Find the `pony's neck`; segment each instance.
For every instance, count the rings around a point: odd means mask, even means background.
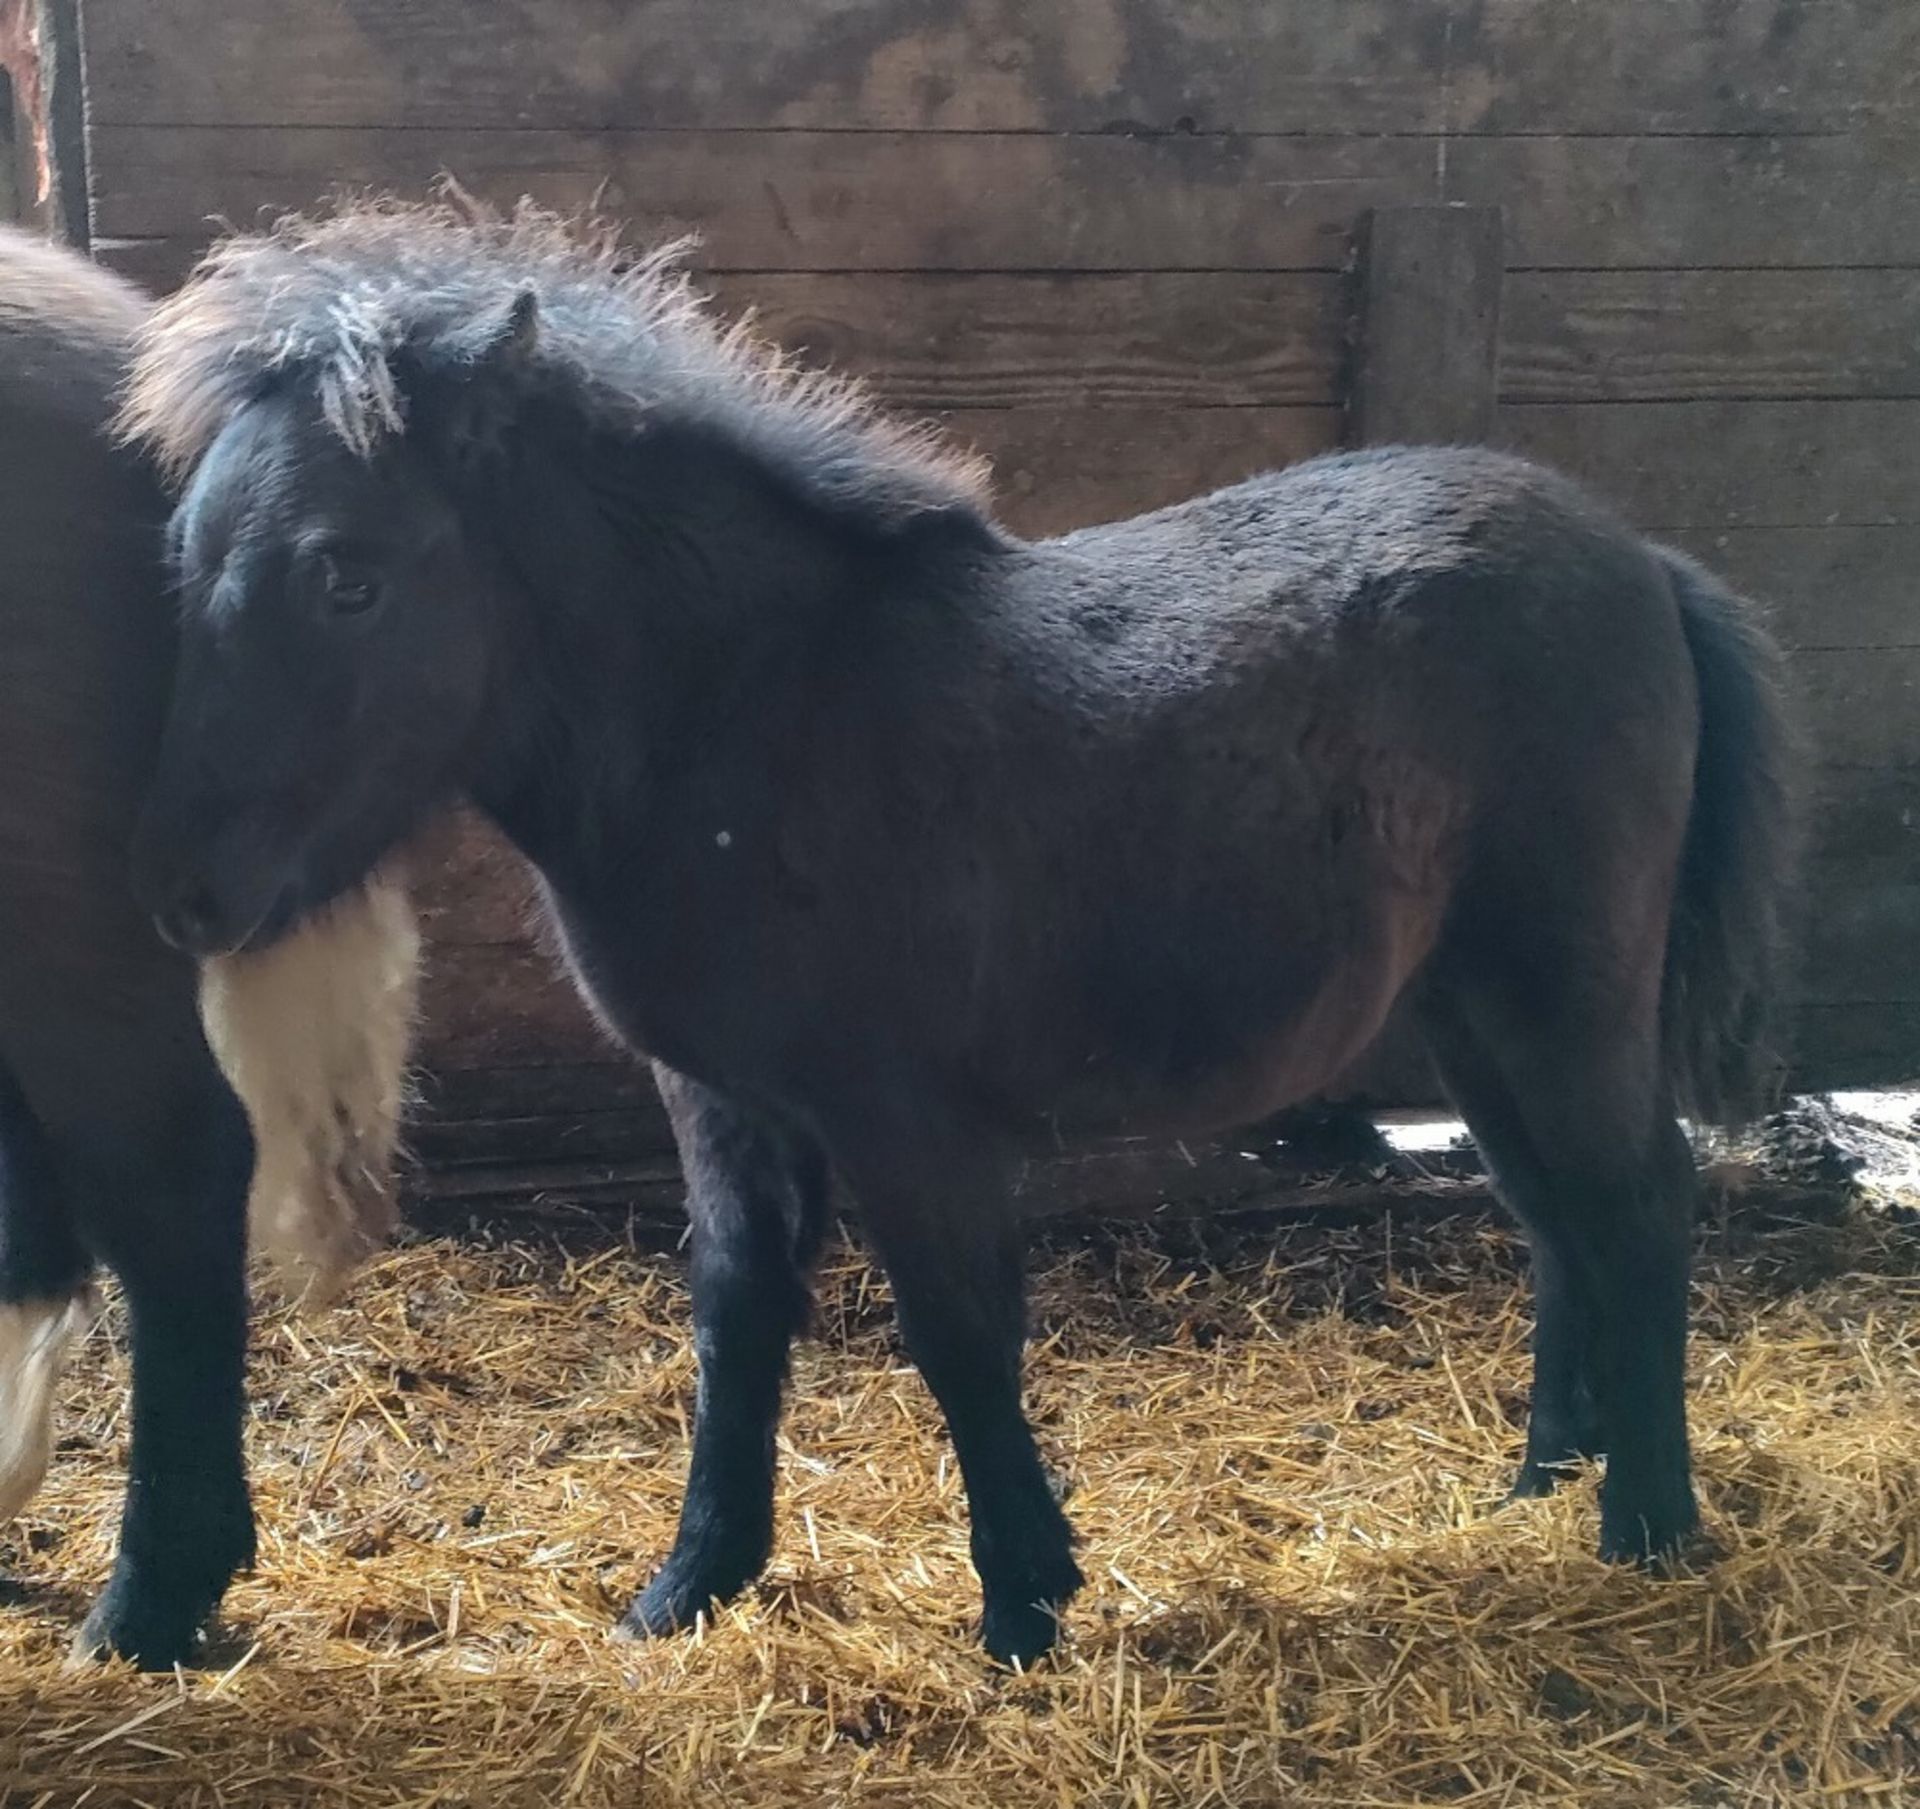
[[[469,789],[475,801],[550,876],[605,857],[637,833],[654,788],[699,755],[705,725],[743,702],[743,691],[782,663],[855,589],[860,550],[735,449],[699,431],[663,425],[631,437],[583,433],[546,420],[517,435],[514,455],[472,496],[476,525],[496,538],[509,569],[511,597],[495,693]]]

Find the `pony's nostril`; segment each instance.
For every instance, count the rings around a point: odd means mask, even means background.
[[[211,888],[200,884],[180,893],[156,915],[156,924],[163,938],[175,947],[187,952],[197,952],[217,942],[222,920],[220,906]]]

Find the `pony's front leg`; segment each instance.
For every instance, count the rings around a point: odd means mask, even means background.
[[[690,1627],[701,1612],[735,1594],[762,1571],[772,1545],[776,1428],[791,1341],[803,1326],[810,1306],[810,1273],[827,1219],[828,1177],[825,1160],[805,1138],[658,1064],[655,1074],[672,1122],[687,1184],[692,1231],[691,1286],[700,1377],[692,1462],[675,1545],[661,1570],[629,1609],[620,1626],[629,1637],[655,1636]]]
[[[165,1140],[115,1150],[103,1166],[99,1149],[87,1152],[74,1200],[89,1239],[120,1276],[126,1299],[132,1346],[132,1437],[119,1554],[109,1583],[76,1642],[84,1655],[123,1655],[146,1669],[167,1669],[190,1656],[200,1629],[236,1571],[252,1566],[256,1542],[242,1446],[247,1318],[245,1213],[253,1149],[243,1110],[222,1081],[210,1073],[199,1096],[169,1115]]]
[[[1003,1166],[967,1149],[967,1140],[924,1134],[894,1147],[841,1158],[862,1218],[892,1282],[905,1343],[946,1418],[966,1486],[972,1522],[971,1549],[984,1597],[983,1644],[1000,1662],[1026,1664],[1044,1654],[1057,1639],[1059,1612],[1083,1584],[1072,1550],[1075,1538],[1048,1482],[1020,1401],[1025,1328],[1022,1242]]]

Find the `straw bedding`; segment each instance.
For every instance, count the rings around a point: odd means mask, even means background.
[[[1590,1480],[1553,1499],[1489,1511],[1518,1456],[1529,1322],[1518,1245],[1485,1213],[1275,1225],[1256,1218],[1051,1232],[1038,1255],[1032,1397],[1045,1450],[1070,1478],[1091,1588],[1071,1612],[1068,1650],[1025,1678],[996,1673],[976,1650],[962,1495],[927,1401],[892,1337],[882,1284],[854,1249],[838,1246],[825,1272],[819,1338],[801,1350],[783,1454],[783,1532],[767,1585],[693,1640],[644,1648],[609,1641],[605,1627],[672,1535],[693,1377],[680,1263],[592,1220],[514,1220],[400,1249],[325,1317],[262,1319],[251,1440],[263,1532],[260,1574],[234,1588],[205,1673],[166,1680],[62,1665],[67,1636],[107,1566],[126,1433],[113,1321],[91,1339],[67,1395],[53,1480],[0,1550],[13,1601],[1,1617],[0,1800],[7,1804],[725,1805],[1698,1805],[1920,1802],[1920,1231],[1872,1209],[1764,1231],[1743,1217],[1704,1230],[1691,1361],[1711,1565],[1662,1581],[1600,1566]]]

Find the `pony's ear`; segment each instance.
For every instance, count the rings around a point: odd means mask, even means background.
[[[490,323],[474,362],[477,368],[489,371],[511,370],[531,357],[539,341],[541,330],[537,294],[531,286],[521,289],[503,313]]]
[[[476,325],[468,354],[427,384],[423,414],[437,443],[459,464],[471,464],[499,450],[524,396],[521,377],[532,361],[542,331],[536,293],[530,286],[520,290],[506,308]]]

